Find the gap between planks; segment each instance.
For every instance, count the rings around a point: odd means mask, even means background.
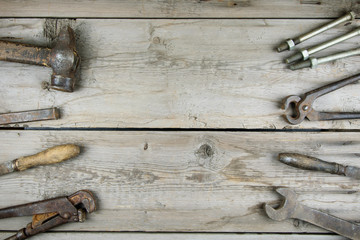
[[[79,240],[83,239],[92,240],[102,239],[113,240],[117,239],[138,240],[166,240],[170,239],[177,240],[246,240],[266,240],[270,239],[275,240],[305,240],[309,239],[318,240],[344,240],[345,238],[338,236],[334,235],[316,234],[230,234],[232,233],[224,234],[220,234],[214,233],[210,234],[206,233],[137,233],[106,233],[102,232],[92,233],[79,233],[75,232],[65,233],[51,233],[48,232],[37,235],[33,239],[40,240],[53,240],[64,239]],[[12,235],[15,232],[0,232],[0,238],[4,238]]]

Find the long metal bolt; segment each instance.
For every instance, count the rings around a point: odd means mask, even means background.
[[[318,64],[321,64],[339,59],[353,56],[358,55],[360,55],[360,48],[358,48],[348,51],[346,51],[335,54],[329,56],[317,58],[314,57],[310,57],[309,60],[304,61],[290,65],[290,69],[293,70],[295,70],[309,67],[313,68],[317,67]]]
[[[307,49],[302,50],[298,53],[290,57],[285,60],[286,63],[290,63],[303,59],[303,60],[307,60],[311,54],[313,54],[327,48],[351,38],[356,36],[360,34],[360,28],[358,28],[346,34],[328,41],[309,48]]]
[[[354,20],[356,15],[355,13],[351,11],[345,15],[335,20],[324,25],[309,32],[299,36],[293,39],[289,39],[284,42],[285,43],[280,44],[278,48],[277,49],[278,52],[280,52],[293,49],[296,45],[308,39],[325,31],[340,24],[345,22]]]

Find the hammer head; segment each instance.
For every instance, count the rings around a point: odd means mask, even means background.
[[[295,211],[297,202],[297,197],[296,193],[292,190],[288,188],[277,188],[276,190],[278,193],[284,197],[282,204],[276,209],[267,204],[265,204],[265,210],[268,216],[272,219],[278,221],[282,221],[286,219],[292,218],[293,215]]]
[[[75,76],[80,63],[80,58],[76,50],[75,41],[75,36],[74,32],[71,27],[66,27],[60,31],[57,40],[56,45],[52,48],[50,56],[50,65],[53,69],[53,73],[51,77],[51,82],[50,87],[57,90],[69,92],[73,92],[74,86],[76,81]]]

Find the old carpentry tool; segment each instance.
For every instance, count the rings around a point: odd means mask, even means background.
[[[76,156],[81,152],[79,146],[72,144],[66,144],[64,145],[59,145],[48,149],[33,155],[21,157],[17,159],[0,164],[0,175],[2,175],[16,171],[23,171],[29,168],[41,165],[53,164],[61,162],[69,159]]]
[[[0,125],[25,122],[39,121],[46,120],[55,120],[60,118],[60,112],[58,108],[47,108],[49,109],[32,110],[28,111],[16,112],[6,113],[0,114]]]
[[[325,31],[340,24],[345,22],[354,20],[356,15],[355,13],[351,11],[345,15],[333,21],[326,24],[307,33],[301,35],[293,39],[289,39],[284,42],[285,43],[280,44],[278,48],[277,49],[278,53],[286,50],[292,50],[295,46],[296,45],[308,39]]]
[[[312,106],[313,102],[319,97],[326,94],[353,83],[360,80],[360,74],[357,74],[348,78],[335,82],[305,93],[302,97],[294,95],[286,97],[283,101],[283,105],[282,108],[286,110],[290,108],[292,109],[292,113],[285,114],[285,117],[289,123],[294,124],[298,124],[302,122],[306,118],[311,121],[331,120],[350,119],[360,119],[360,113],[334,112],[319,112],[313,109]]]
[[[296,153],[279,153],[279,161],[288,165],[306,170],[311,170],[327,172],[328,173],[341,175],[351,177],[356,179],[360,179],[360,168],[353,166],[347,166],[333,162],[328,162],[317,158]]]
[[[4,41],[0,41],[0,60],[46,66],[51,67],[53,71],[51,78],[50,88],[68,92],[72,92],[76,81],[75,74],[80,62],[80,58],[76,50],[75,41],[75,36],[73,30],[69,27],[62,29],[58,36],[56,44],[53,48],[39,47],[33,46],[12,42]]]
[[[6,239],[17,240],[21,240],[46,231],[54,227],[70,222],[84,222],[86,218],[86,213],[93,213],[96,209],[96,205],[95,200],[92,194],[89,190],[81,190],[67,197],[60,197],[26,204],[14,206],[2,209],[0,209],[0,219],[5,218],[24,216],[33,216],[32,222],[27,225],[26,228],[21,229],[14,235]]]
[[[346,34],[328,41],[309,48],[301,50],[300,52],[286,59],[285,62],[289,64],[299,60],[306,60],[313,54],[327,48],[351,38],[356,36],[360,34],[360,28],[358,28]]]
[[[278,221],[282,221],[291,218],[293,218],[305,221],[311,223],[320,227],[351,239],[360,239],[360,225],[355,224],[353,223],[320,211],[315,209],[310,208],[301,204],[297,201],[297,197],[296,193],[292,190],[288,188],[277,188],[276,191],[285,198],[279,208],[275,209],[269,205],[265,203],[265,210],[267,215],[272,219]]]
[[[321,64],[339,59],[340,59],[357,55],[360,55],[360,48],[358,48],[351,50],[342,52],[327,56],[323,57],[316,58],[314,57],[310,57],[308,60],[300,62],[290,65],[290,69],[293,70],[295,70],[309,67],[314,68]]]

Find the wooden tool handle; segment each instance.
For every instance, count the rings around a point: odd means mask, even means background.
[[[18,171],[22,171],[35,166],[42,165],[58,163],[69,159],[70,158],[77,156],[80,152],[80,150],[79,146],[72,144],[67,144],[65,145],[61,145],[53,147],[41,152],[34,155],[22,157],[15,160],[15,164],[16,168]]]
[[[313,170],[326,172],[334,174],[343,174],[340,169],[343,169],[343,166],[339,164],[332,162],[327,162],[317,158],[304,155],[295,153],[280,153],[279,156],[279,160],[284,163],[291,166],[307,170]]]

